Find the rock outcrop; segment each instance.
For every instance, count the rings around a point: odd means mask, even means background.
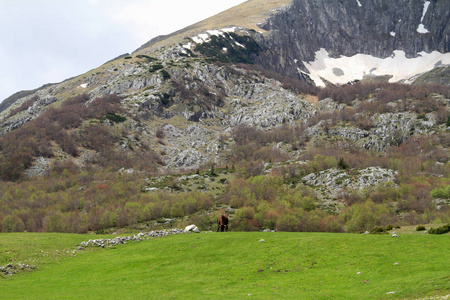
[[[319,195],[323,198],[328,198],[335,199],[340,190],[346,188],[344,189],[362,190],[367,188],[376,187],[386,183],[396,187],[395,171],[378,167],[369,167],[369,168],[358,170],[351,170],[348,172],[344,170],[340,170],[335,168],[322,171],[318,173],[312,173],[302,178],[305,184],[315,187],[319,191]]]
[[[428,1],[416,0],[401,0],[397,1],[381,0],[350,0],[346,1],[308,0],[294,0],[291,5],[279,10],[264,22],[261,27],[269,32],[268,37],[257,35],[258,41],[264,50],[255,60],[267,68],[289,76],[301,78],[305,76],[306,69],[303,62],[314,61],[315,55],[320,49],[324,49],[328,52],[330,57],[351,56],[358,54],[364,54],[380,58],[386,58],[391,56],[395,50],[401,50],[405,52],[407,57],[416,57],[422,50],[428,53],[435,51],[447,54],[450,50],[450,25],[448,21],[450,16],[450,9],[447,0]]]

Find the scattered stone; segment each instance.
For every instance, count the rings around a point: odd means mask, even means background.
[[[32,270],[37,268],[37,266],[29,265],[20,263],[14,264],[8,263],[10,264],[8,264],[4,266],[0,266],[0,272],[6,275],[12,276],[13,275],[18,271],[32,271]]]
[[[156,238],[171,235],[185,233],[184,229],[171,229],[169,230],[161,230],[153,231],[145,233],[138,233],[140,234],[124,237],[118,237],[111,239],[97,239],[81,242],[79,246],[84,247],[108,247],[116,245],[125,244],[130,241],[138,242],[143,240],[147,240],[151,238]]]
[[[259,242],[264,242],[265,240],[264,239],[260,239]]]
[[[130,174],[134,173],[134,169],[130,168],[130,169],[121,168],[119,171],[120,174]]]
[[[398,265],[400,263],[396,262],[395,261],[394,265]]]
[[[387,295],[391,294],[395,294],[397,292],[394,291],[386,293]]]
[[[393,235],[392,233],[392,237],[398,238],[398,235],[394,233]]]
[[[357,275],[360,275],[361,273],[362,272],[357,272]]]

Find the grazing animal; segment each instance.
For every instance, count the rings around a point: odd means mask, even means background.
[[[218,232],[220,228],[221,233],[222,231],[223,233],[225,228],[225,231],[228,231],[228,218],[225,214],[221,214],[223,215],[219,216],[217,221],[218,223],[218,227],[217,232]]]

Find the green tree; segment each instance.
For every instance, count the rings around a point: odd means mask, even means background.
[[[345,162],[344,158],[341,157],[338,162],[337,167],[340,169],[345,170],[349,168],[349,165]]]
[[[16,216],[7,215],[3,220],[2,225],[2,232],[23,232],[25,227],[23,220]]]
[[[115,211],[105,210],[101,216],[100,221],[100,226],[103,228],[108,228],[113,227],[117,225],[118,215],[119,214]]]
[[[297,231],[299,221],[295,215],[291,213],[285,213],[287,214],[282,214],[278,219],[276,223],[276,229],[279,231],[287,231],[292,232]]]
[[[450,185],[446,185],[448,186],[436,188],[431,191],[430,193],[433,198],[443,198],[447,199],[450,198]]]

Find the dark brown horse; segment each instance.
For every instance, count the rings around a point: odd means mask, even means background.
[[[228,231],[228,217],[224,214],[222,214],[222,215],[218,217],[217,224],[218,222],[218,227],[217,232],[218,232],[220,228],[220,231],[223,232],[225,228],[225,231]]]

